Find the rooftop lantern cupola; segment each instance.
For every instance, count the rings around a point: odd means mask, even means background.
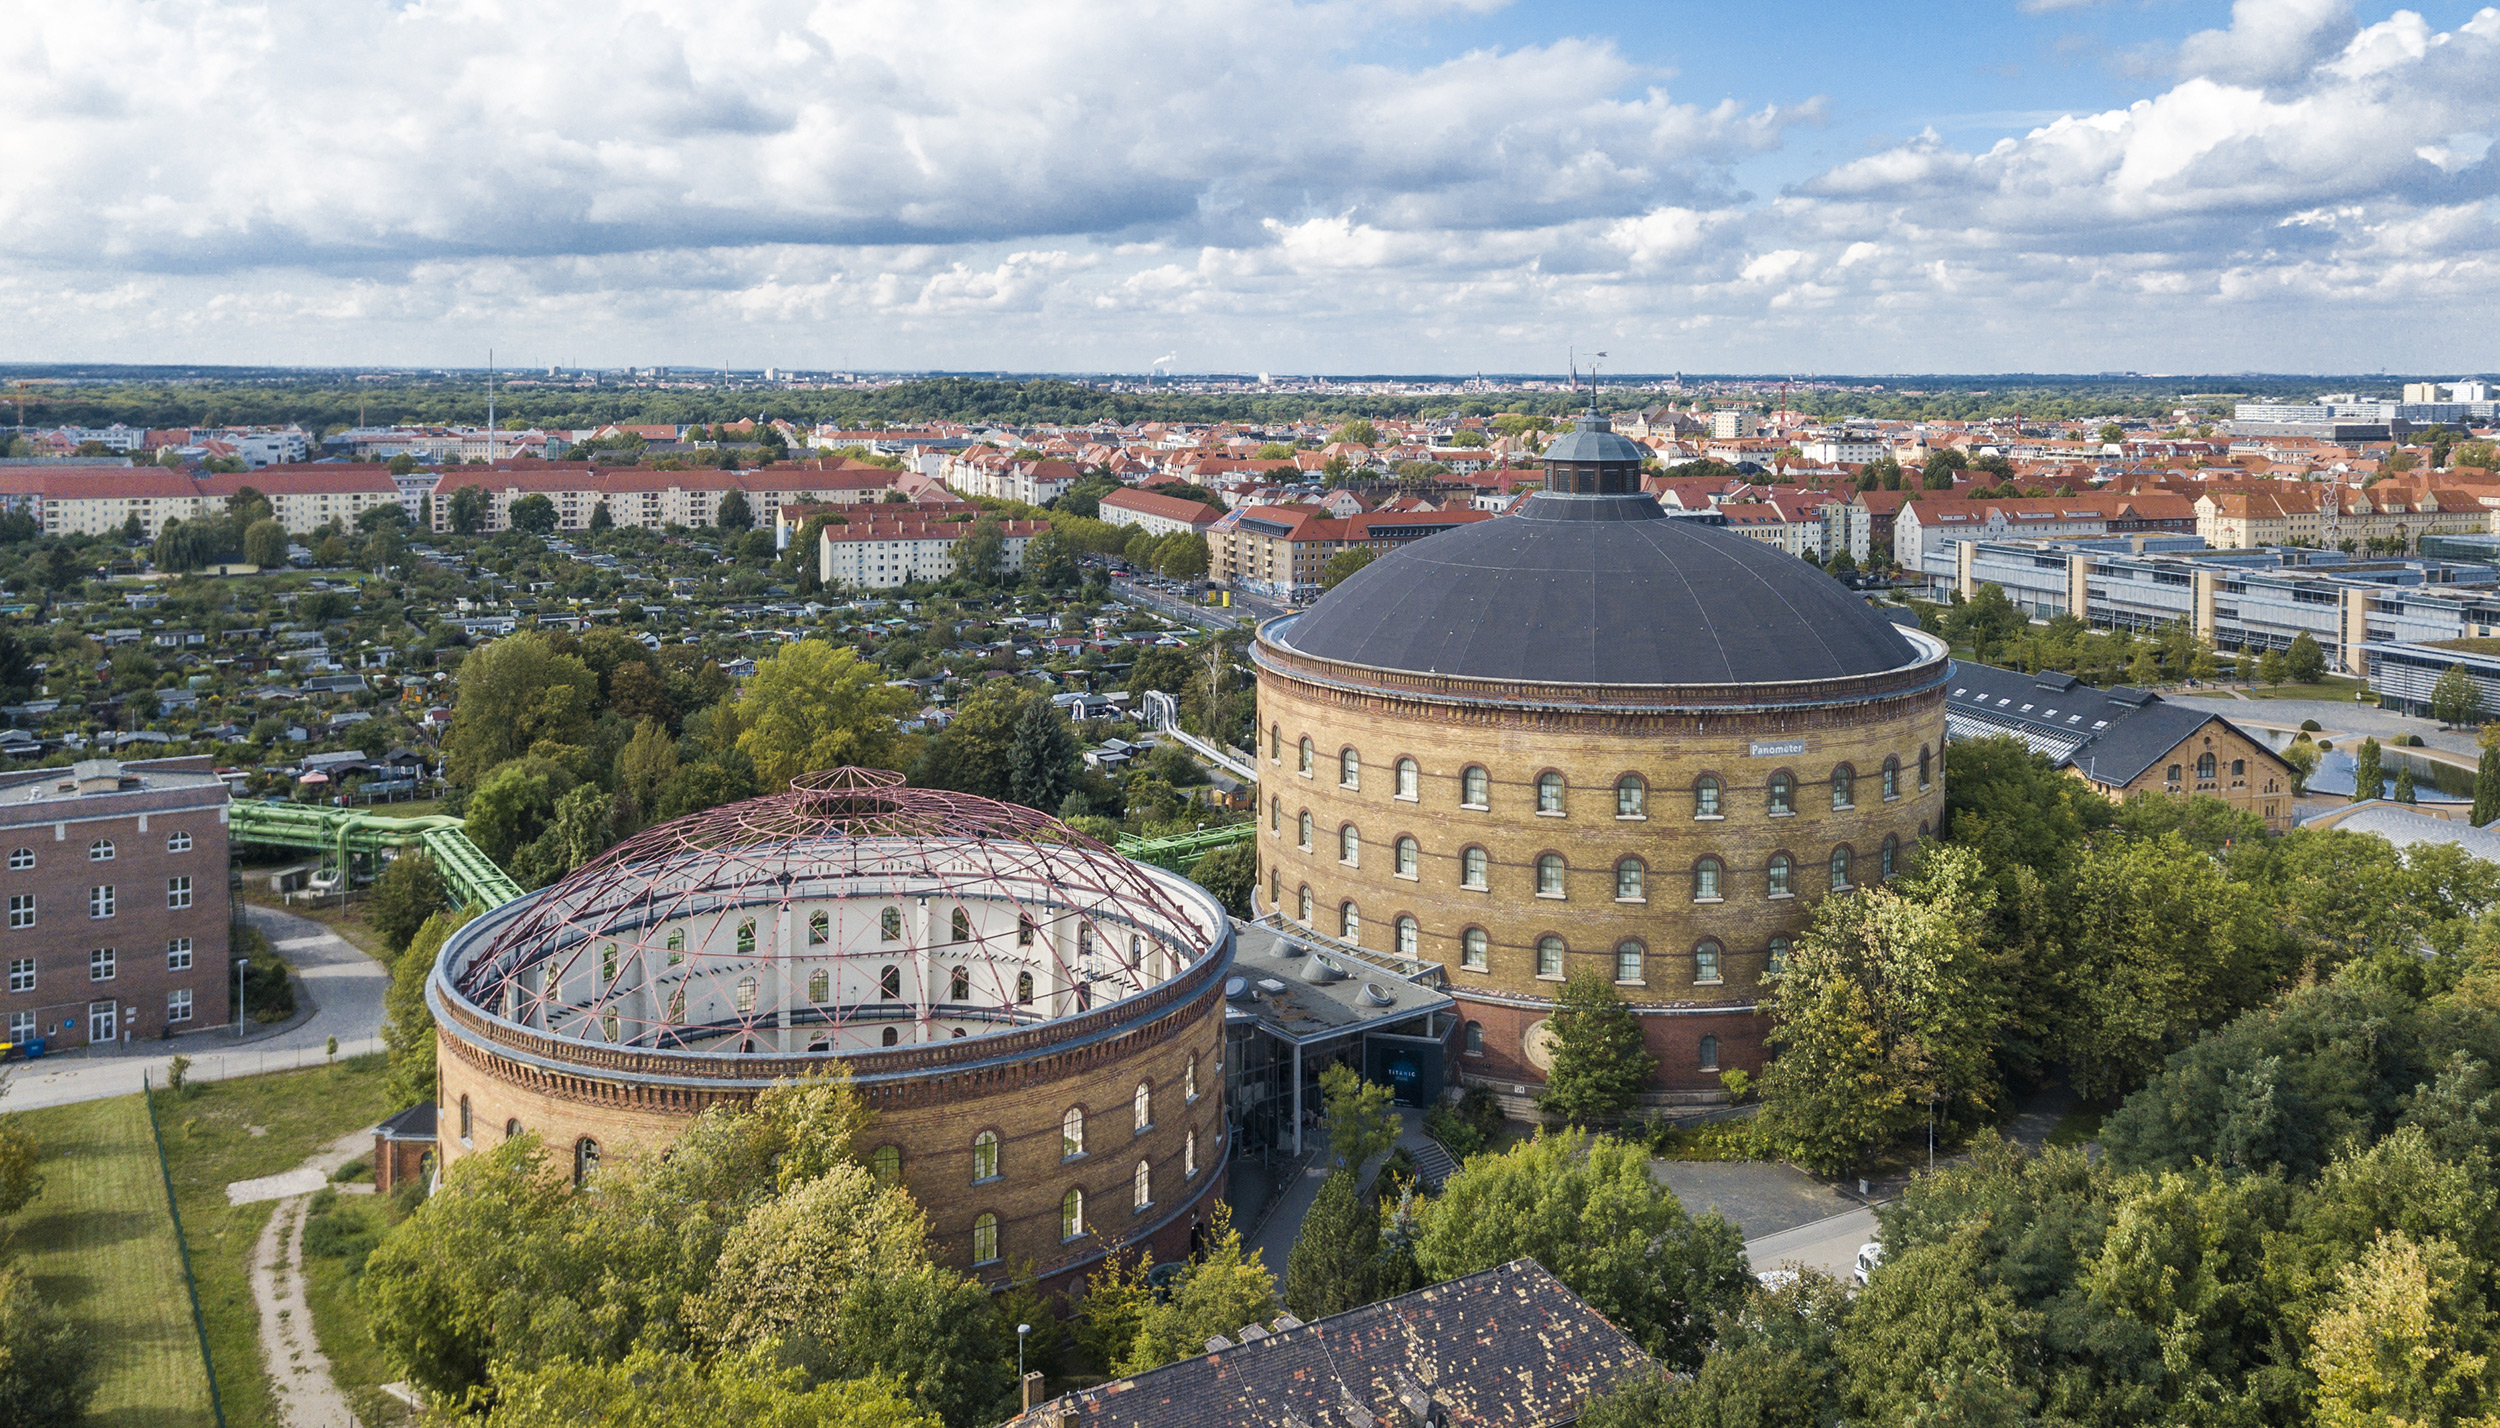
[[[1557,438],[1542,455],[1547,472],[1546,491],[1554,494],[1604,496],[1638,495],[1641,491],[1641,463],[1645,453],[1639,445],[1612,431],[1610,422],[1591,407],[1576,419],[1573,429]]]

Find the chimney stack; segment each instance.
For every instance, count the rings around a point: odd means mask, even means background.
[[[1022,1381],[1022,1410],[1028,1412],[1040,1406],[1045,1399],[1044,1386],[1044,1375],[1038,1371],[1031,1371],[1024,1375]]]

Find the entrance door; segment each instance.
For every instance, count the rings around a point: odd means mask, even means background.
[[[105,1044],[117,1040],[118,1003],[113,1001],[90,1002],[88,1022],[88,1039],[91,1044]]]

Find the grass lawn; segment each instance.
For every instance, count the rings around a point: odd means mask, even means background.
[[[2357,700],[2354,695],[2366,688],[2361,681],[2339,678],[2331,678],[2315,683],[2288,683],[2272,686],[2261,683],[2253,683],[2239,686],[2249,699],[2323,700],[2357,704],[2375,704],[2375,699],[2367,701]]]
[[[332,1366],[333,1376],[364,1428],[380,1428],[413,1420],[414,1412],[379,1387],[399,1376],[367,1330],[367,1318],[355,1291],[365,1257],[390,1222],[390,1204],[378,1196],[331,1193],[314,1197],[308,1218],[302,1272],[316,1339]]]
[[[212,1422],[207,1379],[181,1276],[177,1247],[144,1106],[135,1095],[20,1112],[20,1122],[38,1141],[46,1189],[12,1224],[9,1248],[25,1257],[40,1293],[61,1306],[88,1335],[99,1353],[100,1383],[88,1421],[97,1428],[153,1428],[157,1425],[205,1425]]]
[[[275,1428],[275,1410],[259,1358],[258,1319],[247,1280],[251,1250],[274,1208],[270,1202],[229,1208],[223,1190],[229,1182],[291,1170],[323,1145],[371,1125],[400,1108],[388,1102],[381,1055],[344,1060],[338,1065],[191,1085],[181,1096],[162,1094],[159,1106],[176,1193],[192,1258],[229,1428]]]

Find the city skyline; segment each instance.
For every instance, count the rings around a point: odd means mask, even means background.
[[[1572,344],[1626,372],[2480,371],[2475,323],[2494,289],[2500,11],[2289,0],[2118,5],[2039,0],[1925,9],[1915,29],[1855,5],[1797,6],[1779,32],[1697,6],[1435,4],[1027,9],[646,3],[589,32],[556,6],[192,4],[103,3],[31,18],[0,44],[13,57],[11,197],[0,204],[0,290],[16,313],[0,361],[473,367],[490,344],[514,367],[682,364],[894,371],[1421,373],[1549,371]]]

